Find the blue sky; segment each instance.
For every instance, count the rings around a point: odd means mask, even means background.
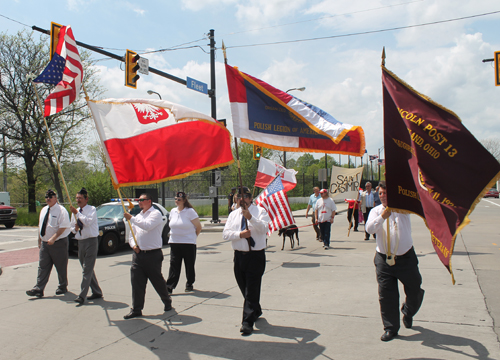
[[[293,94],[325,110],[341,122],[362,126],[365,131],[368,153],[375,154],[383,145],[382,122],[382,98],[380,60],[383,45],[387,54],[386,66],[416,89],[454,111],[478,139],[500,139],[500,87],[494,87],[494,69],[491,63],[482,63],[482,59],[493,57],[494,51],[500,51],[500,13],[438,24],[355,36],[334,37],[329,39],[260,46],[242,46],[257,44],[342,35],[416,25],[500,11],[499,1],[483,0],[476,2],[461,0],[362,0],[355,1],[253,0],[116,1],[112,0],[69,0],[63,1],[3,0],[0,15],[0,31],[12,34],[27,27],[5,18],[10,18],[24,24],[49,29],[51,21],[72,26],[75,38],[84,43],[100,46],[120,56],[128,49],[144,52],[168,48],[182,44],[199,45],[206,53],[200,47],[142,55],[149,59],[150,66],[185,79],[188,76],[210,84],[207,32],[214,28],[217,48],[217,114],[219,119],[226,118],[231,131],[232,127],[221,47],[223,39],[227,48],[228,63],[283,90],[305,86],[307,90]],[[124,74],[118,62],[97,54],[100,82],[107,90],[106,97],[148,98],[147,89],[157,91],[165,99],[210,114],[210,98],[156,75],[142,76],[135,91],[124,86]]]

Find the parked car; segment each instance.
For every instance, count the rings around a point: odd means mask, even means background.
[[[488,197],[499,198],[500,194],[498,190],[494,188],[490,189],[484,196],[486,198]]]
[[[16,219],[17,219],[17,211],[14,207],[6,205],[0,205],[0,224],[2,224],[6,226],[6,228],[10,228],[14,227]]]
[[[112,199],[112,202],[106,203],[101,205],[96,208],[99,228],[99,252],[106,255],[113,254],[121,246],[128,243],[128,239],[130,231],[129,225],[123,215],[123,208],[119,199]],[[161,205],[153,202],[153,207],[161,212],[163,220],[162,241],[165,246],[168,242],[170,229],[169,226],[169,212]],[[74,239],[74,234],[70,233],[69,238],[69,251],[77,251],[78,247],[78,240]],[[133,208],[129,212],[134,216],[141,212],[137,201],[132,200]],[[125,201],[125,206],[127,209],[128,201]]]

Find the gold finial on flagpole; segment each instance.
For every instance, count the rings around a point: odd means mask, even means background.
[[[224,58],[224,63],[227,64],[227,58],[226,49],[223,39],[222,41],[222,47]]]
[[[383,47],[382,58],[382,64],[380,65],[385,66],[385,61],[386,57],[385,50],[385,46]]]

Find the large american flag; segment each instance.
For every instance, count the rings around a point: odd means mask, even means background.
[[[81,61],[74,37],[70,26],[64,26],[60,29],[57,47],[52,59],[44,70],[37,78],[33,80],[36,83],[43,83],[56,85],[55,89],[51,92],[44,102],[45,106],[44,113],[45,117],[56,114],[72,103],[80,92],[83,72]]]
[[[269,214],[271,221],[269,224],[269,228],[268,235],[275,231],[295,223],[284,188],[280,176],[277,176],[255,200],[256,205],[263,207]]]

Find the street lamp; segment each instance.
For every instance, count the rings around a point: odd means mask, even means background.
[[[159,96],[160,100],[162,100],[162,99],[161,95],[157,92],[150,90],[149,90],[146,92],[150,95],[155,94]]]
[[[292,88],[286,91],[286,93],[290,93],[288,92],[295,90],[299,91],[303,91],[307,88],[305,87],[301,87],[299,88]],[[283,154],[283,165],[286,169],[286,151],[284,151]]]

